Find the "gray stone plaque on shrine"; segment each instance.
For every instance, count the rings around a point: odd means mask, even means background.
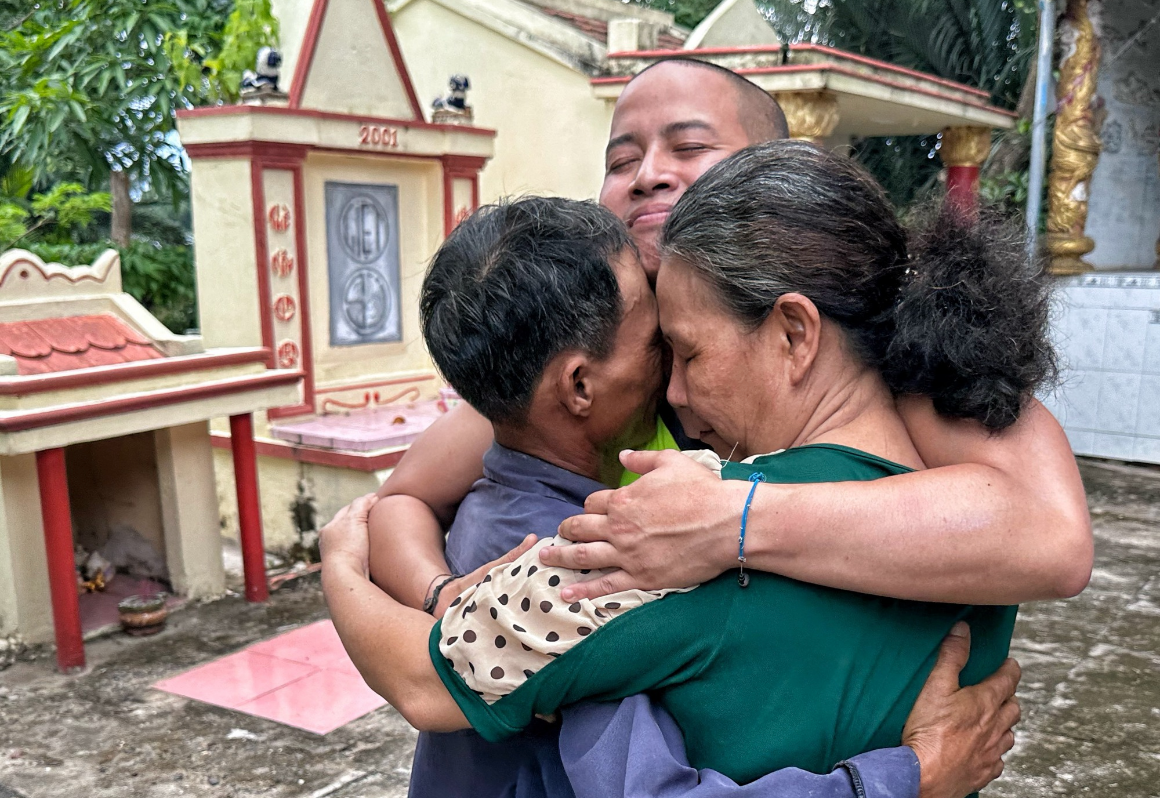
[[[325,191],[331,346],[401,341],[398,186],[393,185],[357,184],[327,181]]]

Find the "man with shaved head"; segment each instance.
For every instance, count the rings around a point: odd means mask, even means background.
[[[657,270],[656,240],[669,209],[690,185],[712,165],[748,145],[789,137],[788,127],[782,109],[770,95],[751,82],[729,70],[697,60],[669,59],[653,64],[628,83],[617,103],[606,151],[606,173],[599,200],[627,223],[643,255],[652,280]]]
[[[899,406],[917,449],[930,469],[880,481],[871,491],[860,483],[757,486],[750,506],[746,565],[808,582],[893,598],[969,604],[1007,604],[1076,594],[1087,583],[1092,554],[1087,508],[1072,453],[1056,421],[1036,402],[1012,428],[994,436],[974,423],[945,420],[921,397],[900,397]],[[949,773],[998,774],[999,756],[983,762],[981,730],[997,724],[997,707],[1011,695],[982,696],[972,688],[957,690],[955,677],[916,703],[937,718],[909,748],[863,754],[827,776],[782,771],[741,789],[714,774],[690,772],[672,738],[672,722],[640,696],[610,707],[590,706],[567,711],[561,740],[578,795],[725,795],[739,788],[754,796],[956,795]],[[787,136],[782,110],[763,90],[727,70],[699,62],[673,59],[650,66],[626,85],[613,113],[600,201],[626,223],[651,281],[658,271],[657,239],[670,210],[686,190],[712,165],[752,144]],[[456,578],[448,559],[461,573],[472,572],[517,543],[498,528],[479,533],[480,546],[445,557],[443,535],[463,497],[484,472],[484,456],[493,445],[491,424],[465,404],[446,414],[416,441],[373,501],[365,498],[345,509],[323,531],[324,565],[331,591],[373,591],[361,569],[327,564],[326,552],[343,551],[343,562],[367,562],[367,514],[371,530],[369,567],[376,583],[402,603],[440,614],[471,578]],[[550,565],[611,571],[561,592],[566,602],[632,588],[659,589],[697,585],[737,566],[737,535],[743,504],[735,484],[705,479],[698,466],[675,452],[655,450],[623,453],[624,466],[645,476],[620,490],[593,493],[585,503],[586,514],[566,519],[560,532],[581,545],[545,548],[540,557]],[[422,734],[412,778],[412,795],[566,795],[569,788],[544,776],[560,770],[550,755],[558,727],[547,728],[532,759],[510,758],[472,738]],[[662,401],[655,449],[694,446],[713,430],[685,411],[679,423],[675,411]],[[375,595],[363,593],[359,622],[374,618]],[[835,529],[866,529],[859,540],[835,538]]]

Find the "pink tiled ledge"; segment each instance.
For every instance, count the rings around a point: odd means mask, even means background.
[[[391,406],[355,411],[345,415],[323,415],[308,420],[271,425],[272,436],[292,443],[336,450],[359,451],[371,451],[410,444],[442,414],[436,400],[407,405]]]

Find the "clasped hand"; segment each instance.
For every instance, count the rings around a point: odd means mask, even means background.
[[[656,589],[689,587],[713,579],[736,562],[737,525],[749,483],[723,481],[706,468],[676,451],[625,451],[620,456],[624,467],[643,476],[630,486],[591,494],[585,504],[585,514],[566,519],[559,527],[560,535],[580,545],[544,548],[539,555],[544,564],[578,570],[613,569],[608,573],[566,589],[561,596],[566,601],[597,597],[629,589]]]

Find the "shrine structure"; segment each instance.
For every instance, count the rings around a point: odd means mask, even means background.
[[[724,0],[692,31],[677,26],[671,13],[611,0],[387,0],[403,53],[414,67],[420,96],[436,96],[452,73],[470,75],[477,122],[499,129],[495,157],[481,175],[481,193],[486,203],[506,194],[532,192],[591,198],[597,193],[604,170],[604,150],[614,103],[629,80],[648,65],[665,58],[682,57],[707,61],[733,70],[774,95],[785,110],[792,136],[835,148],[849,145],[853,137],[942,134],[939,152],[947,168],[948,190],[955,202],[975,202],[980,167],[990,150],[991,131],[1012,128],[1016,114],[991,104],[987,91],[833,48],[807,43],[783,44],[751,0]]]
[[[375,489],[412,440],[438,415],[437,398],[442,385],[426,352],[419,327],[418,300],[426,265],[445,235],[479,203],[478,173],[492,153],[494,132],[464,124],[432,124],[426,120],[381,0],[275,0],[273,7],[280,22],[282,70],[277,92],[268,91],[252,102],[178,112],[178,130],[191,163],[192,206],[201,330],[207,345],[264,348],[268,366],[302,371],[300,395],[267,411],[259,421],[257,446],[266,540],[272,548],[288,548],[355,496]],[[227,532],[236,529],[237,511],[231,489],[230,432],[221,424],[215,428],[219,498]]]
[[[82,538],[94,548],[121,527],[157,556],[169,588],[181,597],[198,598],[220,595],[225,589],[208,420],[228,416],[238,444],[237,492],[246,522],[241,529],[249,600],[267,597],[250,424],[252,411],[297,400],[301,375],[297,369],[268,369],[269,351],[259,347],[206,348],[199,337],[174,335],[122,289],[118,254],[110,249],[90,266],[72,268],[46,263],[27,251],[13,250],[0,255],[0,637],[16,636],[30,644],[55,637],[58,667],[67,672],[84,666],[83,633],[102,624],[99,604],[109,605],[108,594],[79,594],[74,548]],[[116,623],[116,599],[108,606]]]

